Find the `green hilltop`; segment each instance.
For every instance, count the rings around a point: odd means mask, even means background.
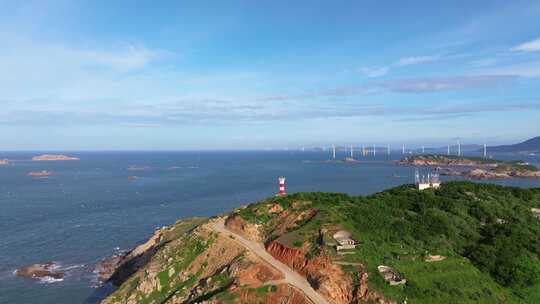
[[[249,221],[258,223],[269,233],[269,237],[293,247],[300,247],[308,244],[311,248],[307,257],[323,254],[331,255],[344,264],[361,264],[367,266],[370,288],[383,292],[385,296],[400,302],[407,300],[411,303],[540,303],[540,220],[534,217],[531,208],[540,208],[540,189],[524,189],[466,182],[450,182],[435,190],[419,191],[410,186],[402,186],[365,197],[328,193],[299,193],[271,199],[251,205],[237,213]],[[277,202],[284,208],[316,209],[316,215],[282,235],[271,235],[275,222],[266,211],[266,206]],[[352,232],[353,238],[359,242],[359,246],[347,255],[340,256],[331,250],[321,251],[324,236],[320,235],[321,228],[336,226]],[[390,265],[408,281],[405,285],[389,286],[377,271],[377,265]],[[446,259],[436,262],[425,262],[427,255],[444,255]],[[348,273],[357,280],[359,275],[358,268],[344,265]]]
[[[245,223],[238,227],[257,227],[258,238],[267,245],[267,250],[272,254],[279,254],[272,245],[282,244],[287,252],[301,251],[302,255],[282,256],[296,266],[302,267],[311,263],[329,263],[340,270],[326,277],[315,268],[305,269],[304,275],[316,290],[319,283],[328,284],[348,281],[346,288],[333,289],[334,294],[341,292],[341,303],[363,303],[377,300],[369,295],[383,295],[385,303],[529,303],[540,303],[540,220],[532,209],[540,207],[540,188],[527,189],[466,182],[448,182],[437,189],[417,190],[411,185],[404,185],[367,196],[355,196],[333,193],[297,193],[279,197],[274,197],[240,208],[225,216],[234,223]],[[257,263],[235,245],[232,238],[221,237],[203,226],[220,218],[207,219],[199,218],[179,221],[174,225],[158,232],[162,235],[143,261],[129,260],[119,269],[128,274],[116,282],[119,287],[104,303],[238,303],[273,303],[278,300],[287,303],[283,286],[265,285],[256,288],[244,285],[239,277],[242,272]],[[350,231],[353,240],[357,242],[356,248],[338,252],[332,237],[335,231]],[[401,285],[390,285],[379,271],[380,264],[391,267],[397,276],[407,281]],[[317,281],[316,276],[328,281]],[[359,291],[369,289],[369,294]]]

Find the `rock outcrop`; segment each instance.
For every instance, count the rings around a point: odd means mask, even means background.
[[[55,262],[44,262],[46,263],[35,264],[19,268],[15,272],[16,275],[22,277],[34,279],[39,279],[48,278],[52,279],[57,280],[63,279],[64,273],[60,271],[55,270],[56,266]]]

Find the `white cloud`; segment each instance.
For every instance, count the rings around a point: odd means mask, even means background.
[[[400,66],[404,66],[420,64],[436,61],[440,59],[440,56],[413,56],[409,57],[405,57],[400,59],[395,65]]]
[[[530,52],[535,52],[540,51],[540,38],[537,38],[537,39],[524,43],[512,48],[511,50],[515,51]]]
[[[364,67],[360,68],[360,72],[364,75],[371,78],[383,76],[389,73],[392,68],[399,67],[403,67],[407,66],[416,65],[432,62],[440,60],[441,56],[411,56],[409,57],[404,57],[399,59],[398,61],[386,66],[376,67]]]

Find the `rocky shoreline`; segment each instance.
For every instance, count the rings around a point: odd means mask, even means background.
[[[407,157],[396,162],[398,165],[417,166],[425,166],[432,167],[435,171],[441,175],[450,176],[461,176],[468,179],[499,179],[522,178],[540,178],[540,170],[532,165],[521,161],[511,162],[489,159],[450,156],[438,155],[419,155],[417,156]]]

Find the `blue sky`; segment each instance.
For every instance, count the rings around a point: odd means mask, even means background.
[[[518,1],[410,1],[407,5],[392,1],[162,1],[20,1],[0,0],[0,118],[1,150],[54,149],[231,149],[274,148],[342,144],[440,145],[459,138],[462,142],[495,144],[522,140],[540,134],[540,1]]]

